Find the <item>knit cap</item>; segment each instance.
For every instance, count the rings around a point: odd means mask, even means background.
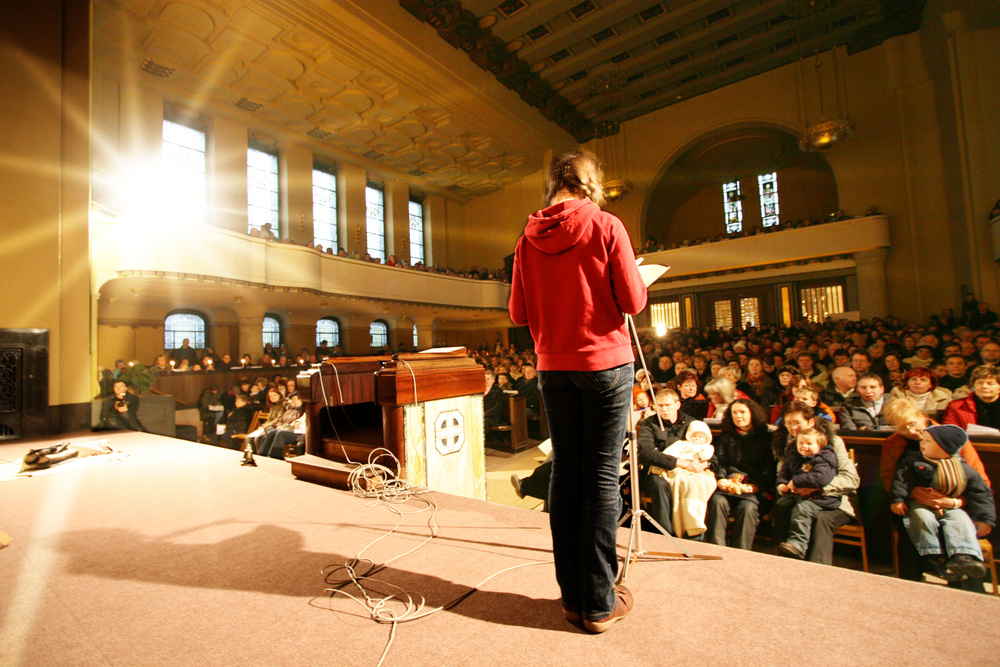
[[[965,430],[958,426],[951,424],[946,424],[942,425],[934,425],[925,429],[925,432],[932,436],[939,446],[949,455],[953,456],[962,449],[968,441],[968,436]]]
[[[708,425],[704,422],[699,420],[694,420],[688,427],[685,438],[689,439],[692,434],[696,432],[702,432],[707,436],[708,442],[712,442],[712,434]]]

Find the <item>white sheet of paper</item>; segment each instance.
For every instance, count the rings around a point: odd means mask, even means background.
[[[648,265],[639,265],[638,268],[641,276],[646,287],[648,287],[666,272],[671,267],[653,264]]]

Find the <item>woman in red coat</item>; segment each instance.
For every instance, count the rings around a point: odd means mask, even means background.
[[[573,151],[554,159],[546,180],[546,208],[531,215],[515,250],[509,310],[513,323],[529,326],[538,359],[538,381],[547,415],[553,450],[549,505],[555,567],[566,620],[593,633],[603,632],[630,612],[633,598],[626,588],[614,586],[618,567],[616,540],[620,503],[618,477],[631,400],[633,352],[623,313],[636,314],[646,305],[647,294],[628,235],[620,219],[599,209],[603,199],[603,180],[598,161],[592,154]]]

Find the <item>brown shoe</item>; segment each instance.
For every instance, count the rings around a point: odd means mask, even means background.
[[[581,629],[584,629],[583,618],[581,612],[578,610],[563,607],[564,618],[571,624]]]
[[[786,542],[783,542],[778,545],[777,550],[778,555],[792,558],[801,559],[805,559],[805,554],[796,546]]]
[[[623,585],[615,585],[616,599],[616,607],[610,614],[601,619],[594,620],[584,619],[583,623],[586,630],[594,634],[603,633],[620,620],[629,614],[633,605],[633,598],[631,592]]]

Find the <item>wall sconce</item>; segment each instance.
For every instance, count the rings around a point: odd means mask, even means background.
[[[408,247],[408,239],[406,235],[402,235],[400,239],[400,245],[399,252],[404,253]]]
[[[360,243],[361,239],[362,229],[360,225],[355,226],[355,243]]]

